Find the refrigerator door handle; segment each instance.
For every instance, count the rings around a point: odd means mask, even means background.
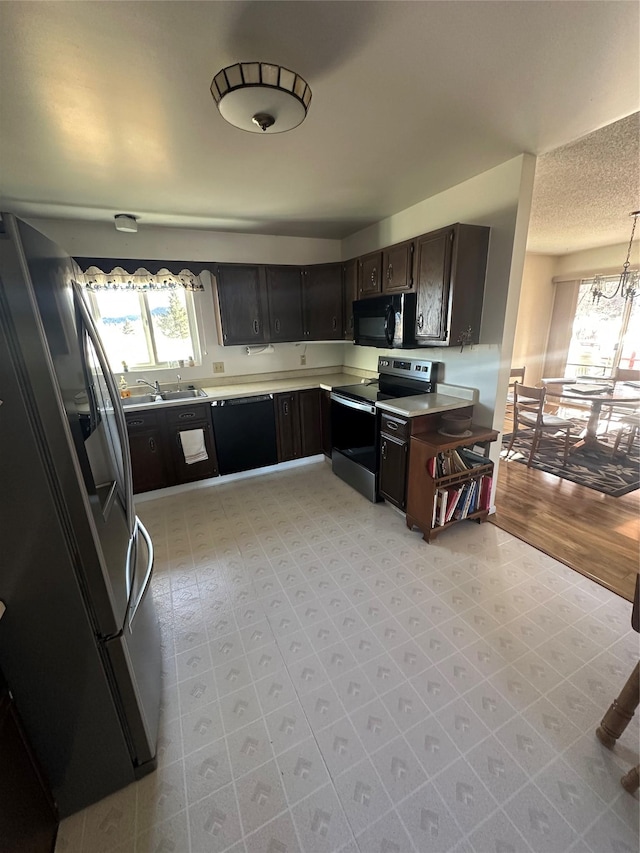
[[[125,510],[129,529],[133,537],[135,532],[136,518],[134,509],[131,460],[129,451],[127,427],[123,409],[120,400],[120,395],[110,368],[108,360],[99,335],[85,301],[78,283],[74,281],[73,286],[75,301],[87,334],[92,343],[99,361],[109,393],[113,402],[115,420],[122,450],[123,462],[125,500],[126,504]]]
[[[131,597],[134,587],[136,571],[137,557],[137,547],[138,519],[136,518],[134,529],[134,535],[131,536],[127,550],[125,570],[125,577],[127,600],[130,609],[131,605]]]
[[[141,604],[149,587],[153,572],[154,552],[152,540],[148,532],[140,520],[136,519],[137,532],[141,534],[145,540],[147,546],[148,556],[148,563],[145,577],[136,600],[132,604],[128,621],[129,630],[132,630],[132,625]]]

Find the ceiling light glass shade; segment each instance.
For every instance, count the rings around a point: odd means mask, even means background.
[[[220,113],[229,123],[243,130],[256,133],[281,133],[299,126],[306,116],[311,99],[311,90],[304,79],[289,69],[268,63],[249,62],[236,64],[223,69],[215,75],[211,85],[211,92]]]

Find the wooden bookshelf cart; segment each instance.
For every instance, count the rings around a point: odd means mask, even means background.
[[[469,470],[435,476],[431,472],[439,455],[450,451],[482,445],[486,454],[488,445],[499,437],[498,431],[484,428],[471,427],[471,434],[456,438],[443,435],[434,431],[421,433],[411,436],[407,499],[406,522],[410,530],[415,526],[422,531],[424,540],[428,542],[444,530],[461,520],[474,519],[480,522],[484,521],[488,514],[488,503],[469,513],[462,518],[453,518],[443,524],[434,523],[434,502],[439,489],[456,489],[474,480],[479,480],[486,475],[493,477],[493,464],[487,457],[486,464],[479,464]]]

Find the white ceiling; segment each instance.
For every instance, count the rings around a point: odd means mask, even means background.
[[[637,111],[640,105],[638,72],[640,5],[622,0],[529,0],[525,2],[323,2],[13,2],[0,2],[0,205],[23,215],[108,221],[118,212],[134,213],[145,223],[272,234],[341,238],[523,152],[545,154]],[[229,126],[218,114],[208,89],[219,68],[241,60],[275,61],[297,71],[308,80],[314,94],[308,117],[297,130],[279,135],[248,134]],[[559,182],[554,156],[540,160],[540,181],[547,180],[547,190],[536,197],[531,249],[561,253],[603,240],[596,232],[604,219],[601,208],[595,220],[548,228]],[[612,217],[604,243],[623,242],[628,234],[627,200],[618,232]],[[598,182],[603,209],[609,185],[606,179]],[[582,197],[574,193],[568,209],[584,208]],[[609,161],[608,148],[598,147],[601,165]],[[574,173],[584,177],[584,160],[576,160]]]

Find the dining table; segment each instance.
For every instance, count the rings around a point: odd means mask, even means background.
[[[590,403],[589,416],[584,433],[580,438],[570,449],[571,453],[583,448],[599,450],[606,453],[612,454],[612,448],[599,440],[597,432],[603,406],[614,406],[629,407],[630,412],[640,404],[640,388],[634,384],[620,383],[583,383],[568,379],[543,379],[542,381],[547,389],[547,395],[575,403],[579,401]]]

